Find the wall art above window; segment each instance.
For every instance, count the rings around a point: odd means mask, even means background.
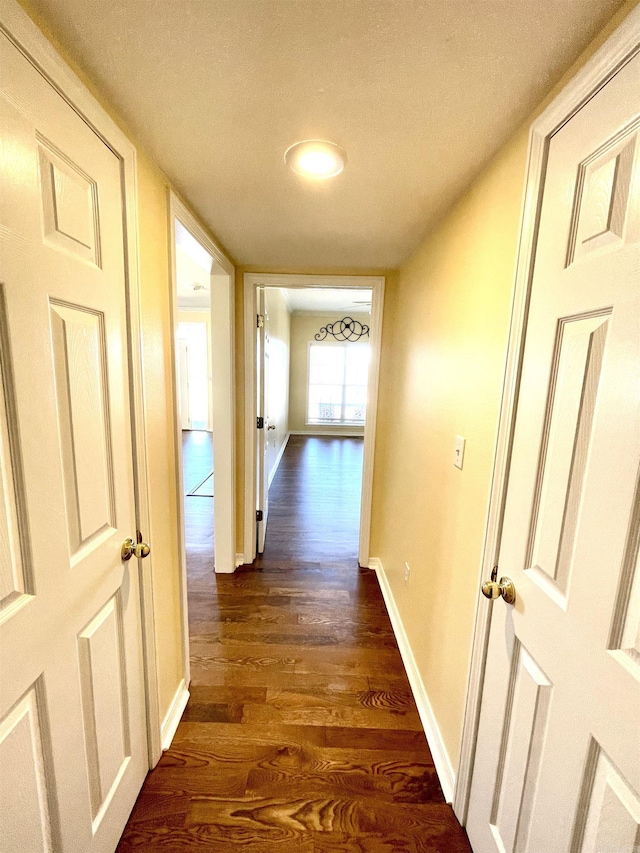
[[[364,336],[369,336],[370,328],[359,321],[347,316],[340,320],[322,327],[315,337],[316,341],[324,341],[328,336],[332,336],[336,340],[342,342],[346,341],[353,342],[357,341]]]

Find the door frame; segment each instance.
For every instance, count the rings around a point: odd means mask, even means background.
[[[235,267],[174,192],[169,189],[169,246],[171,267],[170,284],[171,367],[173,400],[172,412],[175,443],[176,498],[177,504],[183,671],[184,686],[190,683],[190,661],[184,499],[184,481],[182,455],[182,429],[179,400],[177,279],[175,223],[177,219],[211,256],[215,264],[223,270],[228,279],[224,285],[211,275],[209,342],[212,367],[211,389],[213,414],[212,435],[214,466],[214,563],[216,573],[229,573],[235,571],[235,544],[236,532],[235,509],[235,401],[234,368]]]
[[[257,302],[257,288],[262,287],[297,288],[367,289],[372,291],[371,330],[371,362],[368,389],[368,402],[364,433],[363,471],[358,558],[360,566],[369,567],[369,549],[378,392],[385,282],[385,276],[357,276],[244,273],[244,369],[245,419],[244,442],[245,449],[244,506],[244,562],[249,565],[256,557],[255,528],[256,494],[256,379],[257,373],[255,339],[256,318],[258,313]]]
[[[498,561],[509,472],[534,261],[534,256],[550,138],[640,50],[640,7],[636,7],[627,16],[599,50],[563,89],[533,123],[530,129],[521,221],[505,370],[487,516],[477,588],[476,613],[459,763],[453,799],[454,812],[462,824],[466,823],[472,779],[492,610],[480,590],[482,582],[490,577],[492,568]]]
[[[16,0],[0,0],[0,26],[6,35],[114,154],[119,159],[123,195],[125,229],[124,240],[129,366],[129,386],[135,507],[137,529],[149,536],[150,528],[148,470],[141,340],[141,320],[142,314],[139,263],[138,228],[137,161],[136,148],[94,97]],[[153,583],[153,550],[145,561],[138,561],[146,708],[147,745],[150,768],[155,766],[162,754]]]

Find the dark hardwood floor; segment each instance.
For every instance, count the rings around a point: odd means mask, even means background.
[[[356,564],[362,442],[358,440],[292,437],[270,492],[270,514],[265,554],[251,566],[243,566],[233,575],[214,576],[203,553],[190,552],[189,572],[192,678],[190,700],[171,747],[147,779],[117,850],[125,851],[210,851],[214,853],[341,853],[469,853],[469,844],[441,791],[375,575]]]
[[[363,440],[359,438],[291,436],[269,491],[269,510],[265,554],[256,565],[272,565],[274,560],[287,560],[297,566],[302,560],[354,568],[357,563],[363,452]]]

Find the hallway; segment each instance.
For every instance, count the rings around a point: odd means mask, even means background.
[[[306,436],[291,435],[269,492],[269,513],[264,557],[259,557],[256,565],[267,565],[276,558],[281,566],[284,560],[298,565],[301,559],[313,562],[329,562],[333,565],[356,566],[357,562],[363,456],[363,439],[359,437]]]
[[[171,746],[146,781],[119,846],[118,851],[176,851],[315,853],[362,851],[369,853],[462,853],[471,849],[450,808],[444,801],[375,574],[356,565],[361,440],[352,439],[292,437],[270,491],[271,506],[265,554],[252,566],[241,567],[234,575],[215,575],[190,558],[191,698]]]

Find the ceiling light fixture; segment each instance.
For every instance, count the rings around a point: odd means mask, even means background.
[[[334,143],[321,140],[307,140],[296,143],[288,148],[284,156],[285,161],[292,171],[300,176],[322,180],[337,176],[342,172],[346,164],[346,153],[341,147]]]

